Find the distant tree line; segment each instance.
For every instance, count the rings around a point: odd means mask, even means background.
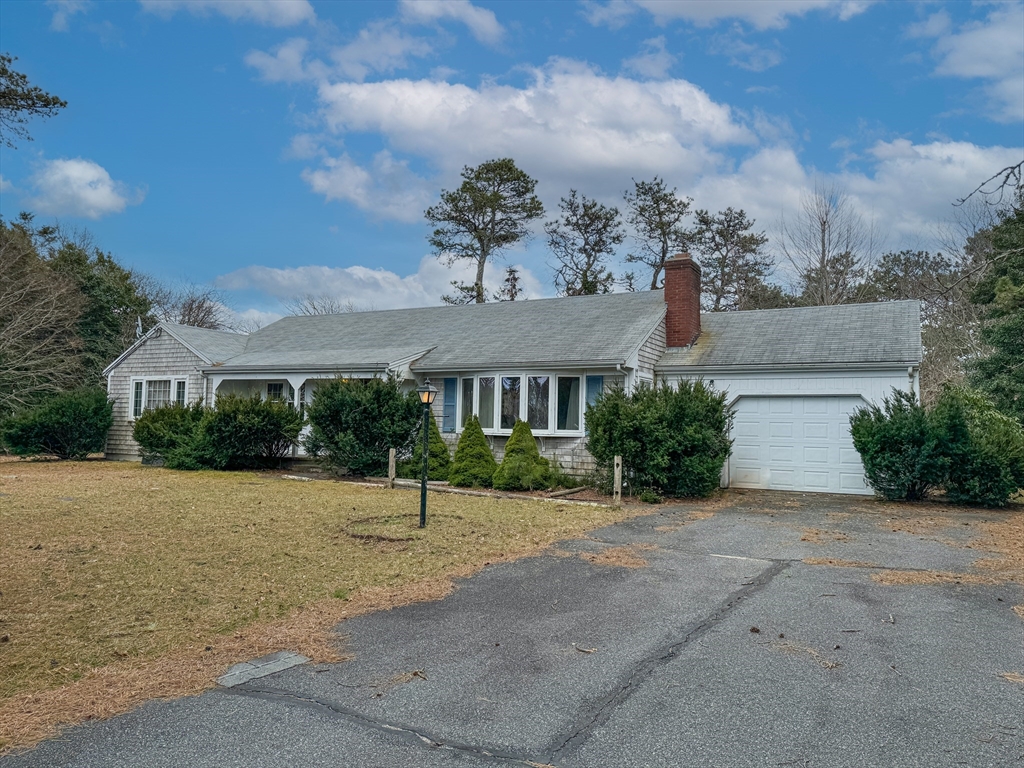
[[[543,224],[556,293],[571,296],[660,288],[666,260],[677,252],[690,252],[702,266],[702,309],[709,312],[766,309],[914,299],[922,302],[924,358],[921,371],[923,400],[933,402],[945,383],[970,383],[991,395],[1005,412],[1024,417],[1024,251],[1020,164],[1002,170],[957,204],[955,228],[943,234],[944,252],[904,250],[878,254],[880,238],[872,222],[863,220],[842,187],[820,183],[803,197],[799,210],[780,222],[774,243],[743,210],[730,207],[716,213],[698,207],[659,177],[636,181],[623,195],[624,213],[573,189],[559,203],[557,216]],[[424,214],[433,231],[427,238],[436,256],[449,265],[469,262],[476,276],[470,285],[454,280],[446,304],[525,299],[517,269],[507,268],[501,289],[489,298],[484,286],[486,267],[532,237],[532,225],[545,217],[544,207],[535,193],[536,182],[507,157],[464,168],[459,188],[441,191],[440,202]],[[635,268],[616,275],[611,267],[620,245],[630,243],[622,262]],[[789,273],[788,286],[772,279],[779,264]]]

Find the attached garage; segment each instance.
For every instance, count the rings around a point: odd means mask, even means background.
[[[895,389],[918,393],[921,356],[919,302],[900,301],[867,304],[702,314],[700,334],[690,346],[669,347],[655,368],[657,378],[670,384],[681,379],[701,378],[725,393],[734,413],[732,454],[723,470],[722,483],[724,487],[871,495],[860,459],[849,433],[849,416],[860,406],[879,403]]]
[[[859,396],[821,396],[741,396],[734,405],[733,448],[728,467],[728,483],[730,487],[856,494],[871,494],[865,481],[862,463],[849,434],[849,415],[866,402]]]

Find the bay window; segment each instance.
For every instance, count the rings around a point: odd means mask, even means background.
[[[518,420],[525,420],[536,434],[556,435],[562,433],[573,435],[582,435],[584,409],[603,389],[604,376],[558,375],[525,372],[509,374],[470,376],[463,377],[459,388],[460,428],[464,427],[469,418],[475,413],[484,432],[510,432]]]

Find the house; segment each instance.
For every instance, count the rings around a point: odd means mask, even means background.
[[[498,458],[517,418],[529,422],[542,453],[570,472],[587,473],[594,465],[585,448],[585,406],[608,388],[701,377],[725,391],[735,412],[733,452],[723,472],[723,486],[870,494],[849,433],[849,414],[864,403],[877,403],[894,388],[919,392],[919,367],[922,355],[919,304],[913,301],[707,314],[700,313],[700,267],[685,253],[666,262],[664,290],[538,300],[284,318],[248,336],[160,322],[107,368],[108,391],[116,405],[106,455],[113,459],[138,459],[138,449],[131,437],[132,421],[146,409],[174,401],[187,404],[201,398],[210,403],[228,392],[285,399],[299,407],[312,401],[319,381],[338,376],[360,379],[392,373],[413,388],[428,378],[440,391],[433,408],[442,434],[454,445],[466,418],[475,412]]]

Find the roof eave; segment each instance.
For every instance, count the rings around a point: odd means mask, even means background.
[[[750,372],[783,371],[862,370],[896,369],[920,366],[921,360],[868,361],[848,362],[799,363],[771,364],[744,364],[728,365],[718,364],[696,365],[669,365],[659,364],[655,366],[656,373],[706,373],[710,371],[736,373]]]

